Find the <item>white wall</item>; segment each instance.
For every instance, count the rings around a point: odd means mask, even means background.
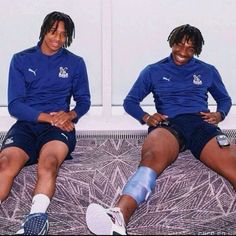
[[[236,81],[234,77],[236,73],[235,61],[236,51],[234,45],[236,41],[236,15],[234,11],[236,7],[236,0],[111,0],[59,0],[55,1],[41,0],[0,0],[1,7],[0,12],[1,31],[0,38],[1,45],[0,62],[0,107],[0,130],[7,130],[14,121],[7,113],[7,78],[9,63],[13,53],[35,45],[37,43],[41,25],[45,15],[54,10],[62,11],[70,15],[76,24],[76,38],[69,49],[85,58],[88,70],[92,100],[92,106],[88,114],[77,124],[77,129],[142,129],[146,128],[125,113],[121,106],[126,95],[140,72],[146,65],[157,61],[169,55],[170,51],[167,40],[170,31],[177,26],[188,23],[199,27],[205,39],[205,44],[200,58],[216,66],[221,74],[234,103],[236,106]],[[235,123],[235,105],[223,126],[232,127]],[[152,98],[148,97],[143,104],[147,105],[152,104]],[[146,110],[154,112],[153,107],[149,105]],[[214,101],[210,98],[210,102],[214,111]]]
[[[112,0],[112,43],[112,103],[115,104],[120,104],[128,92],[139,73],[143,69],[145,65],[153,63],[169,55],[170,49],[167,40],[169,33],[177,26],[188,23],[198,27],[201,31],[205,40],[202,53],[199,58],[207,62],[216,66],[221,74],[228,90],[233,99],[234,104],[236,104],[236,81],[235,77],[236,71],[236,48],[234,47],[236,40],[236,0]],[[145,103],[152,104],[153,99],[150,97]]]
[[[40,30],[44,17],[49,13],[53,11],[61,11],[70,15],[75,24],[75,30],[76,36],[70,48],[69,49],[75,53],[80,55],[84,58],[88,68],[88,71],[91,81],[90,85],[93,96],[93,103],[101,105],[102,103],[102,91],[101,87],[102,73],[101,67],[102,63],[101,57],[102,45],[102,38],[101,34],[102,28],[101,16],[102,2],[101,0],[58,0],[54,1],[42,0],[0,0],[0,21],[1,27],[0,40],[1,44],[0,63],[1,67],[0,74],[0,86],[1,90],[0,97],[0,105],[7,105],[7,81],[9,64],[13,53],[17,52],[36,45],[38,41]]]

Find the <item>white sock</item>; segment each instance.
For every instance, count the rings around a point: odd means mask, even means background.
[[[39,213],[46,213],[48,207],[50,203],[50,200],[48,196],[44,194],[37,194],[33,197],[32,202],[32,204],[30,214]]]

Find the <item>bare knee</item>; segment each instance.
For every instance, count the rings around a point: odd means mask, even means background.
[[[140,164],[145,166],[149,167],[155,171],[159,174],[160,174],[177,158],[177,156],[166,155],[164,152],[152,149],[148,150],[142,151],[142,159]]]
[[[14,171],[14,168],[13,168],[9,159],[7,156],[1,155],[0,160],[0,173],[6,177],[14,178],[18,173],[18,171]]]
[[[167,130],[162,128],[158,128],[151,132],[147,137],[144,142],[142,150],[142,156],[141,165],[144,165],[151,168],[157,172],[159,174],[169,165],[177,158],[179,151],[179,145],[177,140],[176,137]]]
[[[58,170],[58,162],[56,158],[57,157],[52,156],[48,156],[44,161],[38,163],[38,167],[37,172],[39,178],[55,178],[57,176]]]
[[[141,154],[142,161],[147,161],[151,164],[155,164],[156,161],[158,161],[158,156],[160,156],[157,152],[151,149],[149,150],[142,150],[142,156]]]
[[[9,161],[7,157],[3,155],[1,155],[0,160],[0,171],[1,173],[7,171],[8,168],[9,170]]]

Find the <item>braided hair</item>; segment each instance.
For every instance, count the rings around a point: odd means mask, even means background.
[[[54,11],[54,12],[49,13],[44,19],[42,26],[41,25],[41,30],[39,38],[40,42],[39,41],[40,45],[42,44],[44,37],[51,29],[55,23],[56,21],[56,29],[58,26],[59,21],[63,21],[64,23],[67,36],[66,40],[63,46],[65,48],[70,46],[74,37],[75,37],[75,28],[74,23],[70,17],[70,16],[61,12]]]
[[[199,29],[195,27],[188,24],[187,24],[174,28],[168,37],[167,41],[169,41],[170,48],[171,47],[175,44],[181,43],[184,38],[187,41],[191,40],[194,46],[195,52],[196,55],[199,56],[202,50],[202,47],[204,43],[204,40],[202,35]]]

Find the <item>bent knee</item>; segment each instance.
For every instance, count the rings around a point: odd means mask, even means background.
[[[10,166],[10,164],[8,158],[5,156],[1,155],[0,160],[0,172],[3,172],[7,170]]]
[[[38,166],[38,175],[41,176],[56,176],[59,168],[59,165],[56,157],[54,156],[48,156],[47,158],[42,161],[39,161]]]
[[[142,160],[147,160],[152,163],[153,163],[157,162],[161,155],[160,154],[153,150],[142,150]]]
[[[143,165],[151,168],[157,172],[159,174],[161,174],[169,165],[175,161],[178,155],[168,155],[165,153],[160,151],[150,150],[148,151],[144,151],[142,152],[142,156],[141,165]]]
[[[150,148],[149,150],[142,150],[142,159],[144,160],[148,160],[153,163],[159,162],[163,162],[163,161],[168,163],[172,163],[177,157],[178,156],[178,152],[175,152],[171,153],[167,150],[162,149],[158,150],[154,148]]]
[[[0,161],[0,173],[7,177],[9,177],[13,178],[17,175],[20,168],[21,167],[17,168],[16,166],[12,165],[10,159],[5,156],[1,156]]]

